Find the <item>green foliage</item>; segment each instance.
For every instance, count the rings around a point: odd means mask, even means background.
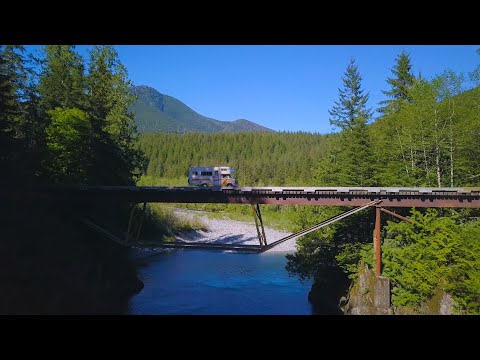
[[[342,162],[341,139],[341,134],[333,134],[329,136],[325,136],[325,149],[321,157],[319,158],[314,166],[313,174],[318,183],[328,186],[336,186],[339,182],[339,174],[342,168]]]
[[[187,185],[187,173],[190,166],[203,166],[224,165],[234,167],[236,171],[234,175],[239,182],[240,186],[277,186],[288,185],[311,186],[320,185],[314,178],[313,164],[323,157],[327,145],[325,136],[305,133],[228,133],[206,134],[197,133],[187,134],[170,134],[152,133],[142,134],[139,138],[138,146],[149,159],[145,175],[173,179],[185,179],[176,185]]]
[[[480,179],[478,144],[480,140],[480,105],[479,100],[480,88],[463,91],[463,76],[447,70],[429,82],[421,78],[415,79],[411,76],[408,57],[402,56],[394,72],[398,79],[388,79],[393,91],[385,93],[394,99],[385,101],[384,115],[365,129],[353,126],[343,117],[343,132],[333,141],[328,142],[327,151],[317,164],[315,175],[320,183],[334,186],[345,185],[413,186],[478,186]],[[447,289],[454,297],[459,313],[478,313],[478,259],[473,255],[480,253],[466,239],[479,237],[475,230],[464,236],[460,224],[466,221],[466,212],[444,212],[443,218],[433,211],[428,211],[424,217],[418,214],[424,227],[413,230],[408,223],[390,224],[384,247],[385,274],[394,281],[394,304],[413,307],[430,298],[438,287]],[[289,270],[301,277],[317,277],[326,264],[332,264],[332,253],[335,257],[334,265],[342,268],[353,279],[356,275],[358,261],[364,261],[373,268],[373,249],[371,242],[372,221],[365,212],[343,224],[338,225],[332,235],[333,241],[318,244],[318,239],[307,237],[299,243],[299,252],[289,258]],[[366,183],[359,177],[360,173],[365,175]],[[362,164],[363,159],[370,160]],[[338,122],[331,123],[338,126]]]
[[[187,231],[196,230],[209,231],[208,227],[198,218],[187,218],[176,216],[172,210],[163,204],[153,203],[147,205],[145,216],[145,227],[142,238],[147,242],[159,242],[171,239],[175,239],[175,235]]]
[[[135,119],[139,132],[154,132],[177,133],[204,132],[210,133],[215,132],[263,131],[271,132],[272,130],[259,125],[244,119],[232,121],[221,121],[206,117],[199,114],[180,101],[170,96],[159,93],[157,90],[147,86],[133,86],[129,89],[138,98],[131,108],[135,115]]]
[[[378,120],[369,128],[371,136],[374,140],[374,144],[372,150],[376,165],[373,177],[375,183],[387,186],[401,186],[405,187],[417,185],[415,181],[418,169],[411,164],[410,160],[414,151],[412,142],[413,132],[411,134],[409,125],[401,122],[395,112],[390,112]]]
[[[322,278],[329,268],[336,267],[342,267],[346,272],[350,271],[357,273],[353,270],[356,266],[359,258],[359,252],[361,248],[361,244],[367,240],[364,231],[368,225],[364,226],[359,226],[359,224],[368,224],[369,222],[365,220],[365,214],[355,214],[350,222],[338,222],[300,238],[297,241],[298,249],[297,253],[288,256],[287,270],[303,279],[309,278],[318,279]],[[304,207],[298,207],[295,222],[297,225],[296,231],[309,227],[338,215],[346,210],[342,208],[332,207],[325,207],[306,206]],[[355,232],[351,230],[355,227]],[[372,238],[368,236],[368,241]],[[366,230],[371,233],[370,229]]]
[[[365,246],[369,246],[369,244],[363,244],[359,242],[355,242],[351,243],[344,243],[339,245],[339,250],[335,258],[335,259],[339,266],[343,269],[345,273],[349,274],[350,279],[356,276],[358,269],[358,264],[361,258],[362,251]]]
[[[188,177],[184,176],[177,178],[167,178],[157,177],[149,175],[144,175],[138,180],[136,185],[141,186],[185,186],[186,183],[187,185]]]
[[[387,91],[381,91],[391,99],[381,101],[380,104],[384,106],[377,110],[384,114],[390,111],[398,111],[404,102],[411,102],[411,98],[409,92],[414,83],[414,77],[411,70],[412,68],[410,56],[404,51],[402,51],[395,60],[396,61],[395,65],[391,70],[395,78],[387,78],[387,82],[391,87],[391,89]]]
[[[369,132],[365,123],[360,122],[353,127],[350,131],[342,132],[340,140],[340,152],[338,156],[341,165],[336,173],[336,182],[337,186],[372,186],[376,185],[374,178],[374,173],[375,161],[372,150],[371,138]]]
[[[17,136],[17,120],[21,113],[21,108],[19,100],[19,92],[20,82],[18,64],[18,53],[14,47],[10,46],[0,46],[0,165],[3,174],[0,180],[1,183],[6,182],[8,183],[12,175],[16,158],[15,154],[19,151],[19,142]]]
[[[85,68],[82,57],[75,52],[75,46],[67,45],[48,45],[44,47],[43,70],[39,85],[39,91],[41,98],[41,104],[44,111],[52,110],[58,107],[63,108],[78,108],[85,111],[86,100],[85,96],[86,84],[86,80],[84,72]]]
[[[372,241],[372,230],[374,226],[374,212],[370,208],[349,217],[346,221],[341,221],[333,225],[331,231],[333,231],[332,235],[335,245],[334,260],[333,265],[340,267],[351,278],[355,278],[357,274],[357,265],[363,254],[371,247]],[[371,260],[367,258],[363,260],[370,264]],[[344,208],[340,208],[339,212],[348,211]]]
[[[33,183],[41,172],[40,161],[41,154],[44,153],[45,135],[45,123],[39,113],[38,95],[36,89],[38,77],[34,70],[36,60],[24,54],[25,50],[22,46],[0,46],[0,166],[5,174],[1,177],[0,182],[22,184]]]
[[[463,74],[456,74],[453,70],[449,69],[438,75],[432,80],[432,86],[437,89],[438,95],[438,100],[444,100],[460,94],[464,89],[463,85],[465,80]]]
[[[480,88],[475,89],[438,101],[442,94],[450,93],[448,79],[444,80],[437,78],[433,85],[423,80],[416,80],[410,91],[411,103],[407,103],[397,112],[390,112],[371,126],[371,136],[375,139],[374,156],[378,162],[375,176],[378,183],[387,186],[463,186],[480,184],[478,161],[473,160],[478,154],[478,146],[472,145],[480,139],[478,131],[480,116],[478,101]]]
[[[404,222],[394,223],[390,221],[386,227],[385,239],[382,248],[383,254],[382,258],[384,263],[383,274],[391,278],[393,283],[392,298],[392,305],[415,306],[431,297],[436,289],[447,277],[449,269],[454,263],[454,254],[458,253],[461,242],[458,232],[458,228],[452,218],[440,217],[437,210],[427,209],[424,215],[412,209],[412,219],[414,224]]]
[[[86,183],[87,175],[86,159],[89,154],[88,140],[90,135],[91,126],[89,117],[87,113],[78,109],[69,109],[55,108],[57,109],[48,111],[51,121],[49,126],[46,131],[47,135],[47,145],[50,152],[47,162],[48,162],[47,168],[51,170],[51,175],[54,181],[64,183],[82,184]]]
[[[301,281],[311,278],[315,280],[321,279],[326,271],[333,265],[336,253],[336,248],[333,240],[324,230],[320,230],[315,233],[309,234],[299,239],[299,243],[298,251],[292,254],[286,254],[287,261],[286,270],[290,273],[299,277]]]
[[[480,221],[476,220],[465,224],[459,228],[459,235],[462,241],[459,251],[453,255],[454,263],[450,268],[447,277],[449,284],[447,289],[455,298],[457,312],[469,314],[480,314]]]
[[[366,123],[370,118],[372,114],[371,110],[366,107],[367,102],[369,98],[369,94],[363,94],[363,90],[361,87],[362,78],[355,63],[355,60],[352,58],[349,63],[342,79],[344,85],[343,89],[339,89],[339,101],[335,101],[335,104],[329,112],[331,117],[330,122],[333,125],[343,130],[349,130],[361,123]]]
[[[367,186],[374,185],[373,172],[374,161],[371,149],[371,139],[366,125],[371,116],[371,110],[365,108],[369,95],[364,95],[361,86],[362,78],[352,58],[343,77],[344,88],[339,90],[339,99],[329,112],[332,117],[329,122],[343,130],[335,147],[330,149],[329,156],[318,162],[315,173],[319,182],[334,184],[338,186]]]
[[[389,222],[384,228],[384,239],[382,247],[383,274],[392,280],[392,305],[397,306],[406,306],[414,309],[433,297],[438,287],[452,294],[457,312],[468,314],[480,314],[480,284],[479,280],[480,258],[480,220],[468,216],[468,211],[459,212],[452,210],[444,211],[433,209],[428,209],[423,212],[412,210],[410,218],[416,223],[398,222]],[[360,254],[360,258],[373,267],[372,247],[365,245]]]
[[[135,100],[128,89],[130,85],[125,67],[121,63],[113,46],[94,46],[91,51],[88,73],[85,72],[86,65],[83,58],[75,52],[75,46],[59,45],[44,46],[44,57],[41,61],[42,71],[37,82],[34,75],[23,93],[26,100],[22,118],[24,142],[24,149],[33,159],[29,165],[30,169],[43,176],[45,182],[67,182],[109,185],[133,185],[143,166],[144,158],[140,151],[135,147],[136,131],[133,115],[128,109]],[[47,168],[43,169],[39,164],[44,164]]]
[[[288,262],[286,268],[290,273],[296,275],[302,280],[309,278],[323,282],[330,270],[340,268],[352,279],[356,277],[359,259],[364,259],[368,264],[372,264],[373,258],[366,255],[371,254],[372,229],[373,217],[367,210],[351,216],[348,221],[335,223],[298,239],[296,253],[287,255]],[[344,208],[332,207],[325,207],[305,206],[303,207],[296,207],[297,213],[294,219],[297,226],[294,230],[304,229],[331,218],[343,212],[349,211]]]
[[[127,78],[127,71],[120,61],[116,50],[111,46],[94,46],[90,53],[90,61],[88,83],[88,107],[92,117],[92,156],[89,182],[93,184],[124,185],[130,185],[134,184],[140,171],[144,166],[143,154],[135,146],[137,133],[133,115],[129,110],[135,99],[127,88],[131,85]]]

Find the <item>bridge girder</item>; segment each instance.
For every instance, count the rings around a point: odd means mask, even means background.
[[[37,198],[84,201],[112,200],[117,201],[125,201],[133,203],[157,202],[162,203],[210,203],[243,204],[302,205],[327,206],[362,206],[372,201],[382,201],[382,206],[391,207],[480,208],[480,189],[476,188],[434,189],[426,188],[330,188],[290,188],[286,189],[276,188],[254,188],[222,189],[177,187],[95,186],[86,187],[82,186],[71,186],[0,192],[0,197],[31,200]]]

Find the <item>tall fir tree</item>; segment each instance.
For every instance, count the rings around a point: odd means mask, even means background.
[[[361,85],[362,78],[359,72],[354,58],[352,58],[349,63],[342,79],[344,85],[343,89],[339,89],[339,101],[335,101],[335,104],[331,110],[329,110],[330,117],[330,124],[344,130],[350,130],[356,126],[358,122],[365,122],[369,120],[372,115],[372,111],[366,107],[369,98],[369,94],[364,94]]]
[[[395,65],[391,70],[394,76],[393,78],[388,78],[387,82],[391,87],[391,89],[386,91],[382,91],[389,99],[384,100],[379,103],[382,106],[377,110],[383,114],[391,110],[398,111],[403,101],[404,102],[411,102],[411,97],[409,93],[410,88],[413,86],[415,77],[412,73],[412,68],[410,56],[404,51],[403,51],[397,56]]]
[[[22,105],[22,114],[18,123],[18,127],[22,137],[22,148],[25,154],[26,159],[25,164],[26,172],[25,176],[27,181],[31,182],[35,182],[48,180],[48,174],[42,166],[42,159],[47,151],[46,138],[46,130],[49,120],[46,116],[42,116],[39,89],[40,70],[42,62],[31,53],[25,59],[25,65],[24,70],[26,74],[26,81],[22,89],[22,95],[21,99]]]
[[[352,186],[371,186],[378,185],[374,179],[375,160],[371,145],[372,143],[370,133],[365,122],[359,120],[358,124],[350,131],[342,132],[340,141],[342,146],[339,158],[340,170],[338,174],[339,185]]]
[[[0,181],[7,183],[16,182],[23,180],[19,173],[20,166],[25,158],[22,151],[22,136],[19,125],[19,122],[22,115],[22,107],[21,100],[26,81],[23,55],[24,49],[22,46],[0,45],[0,167],[2,170],[2,175]]]
[[[143,158],[140,151],[135,148],[135,142],[137,134],[133,113],[129,110],[135,98],[128,89],[130,84],[126,68],[121,63],[116,50],[111,46],[94,46],[90,52],[90,58],[88,84],[88,99],[89,111],[92,117],[92,147],[95,158],[90,174],[92,183],[105,184],[127,185],[135,183],[135,171],[142,167]]]
[[[89,166],[90,159],[83,156],[81,161],[75,163],[66,161],[59,161],[59,150],[64,145],[67,152],[71,151],[75,148],[82,149],[89,146],[89,139],[82,136],[77,137],[77,144],[69,140],[66,147],[64,133],[75,132],[75,117],[62,116],[58,114],[75,114],[79,111],[84,112],[86,108],[86,81],[84,60],[75,50],[75,46],[67,45],[48,45],[43,48],[44,57],[41,61],[41,72],[38,84],[38,94],[33,85],[29,93],[32,103],[38,102],[39,107],[30,109],[38,118],[39,127],[37,133],[43,133],[43,137],[36,137],[39,144],[37,151],[43,149],[48,151],[42,156],[42,168],[46,169],[48,178],[56,182],[75,183],[85,183],[84,176],[72,176],[73,172],[84,174]],[[78,169],[68,169],[69,165],[79,167]],[[86,153],[81,150],[82,156]]]
[[[84,72],[85,68],[83,60],[79,54],[75,52],[75,46],[67,45],[48,45],[44,47],[43,70],[39,85],[39,91],[41,98],[41,104],[44,111],[53,110],[58,107],[63,108],[77,108],[85,111],[86,104],[85,100],[86,80]]]
[[[334,178],[330,178],[329,182],[335,182],[339,185],[352,186],[364,186],[373,185],[373,156],[370,146],[370,136],[367,126],[366,126],[372,115],[372,111],[367,108],[367,102],[369,98],[369,93],[364,94],[361,83],[362,79],[354,59],[352,58],[349,63],[342,79],[344,85],[343,89],[339,89],[339,99],[329,112],[331,116],[330,123],[338,127],[343,130],[341,134],[340,145],[336,161],[338,170],[334,175]]]

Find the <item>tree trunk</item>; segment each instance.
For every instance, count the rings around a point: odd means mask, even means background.
[[[425,177],[428,179],[429,172],[428,165],[427,151],[426,149],[425,140],[422,136],[423,151],[424,159],[425,173]]]
[[[409,172],[407,164],[407,162],[404,151],[403,144],[401,140],[401,137],[399,133],[398,128],[396,130],[399,141],[402,157],[405,165],[405,169],[407,176],[409,176]]]
[[[436,168],[437,180],[437,184],[440,189],[441,186],[441,177],[440,160],[440,150],[438,145],[437,144],[436,151]]]
[[[450,117],[450,168],[450,187],[454,187],[454,149],[453,132],[453,128],[452,123],[455,109],[454,108],[454,102],[452,102],[452,113]]]
[[[453,187],[454,185],[454,165],[453,167],[454,162],[453,151],[454,151],[453,144],[451,144],[450,153],[450,163],[451,161],[450,168],[450,187]]]
[[[412,175],[414,172],[414,167],[415,165],[414,160],[415,156],[414,158],[413,141],[412,135],[410,132],[410,155],[411,165]]]
[[[435,108],[434,112],[435,116],[435,160],[436,169],[437,181],[437,185],[440,189],[441,185],[441,177],[440,160],[440,156],[441,154],[439,141],[438,136],[439,138],[438,129],[438,122],[437,111]]]

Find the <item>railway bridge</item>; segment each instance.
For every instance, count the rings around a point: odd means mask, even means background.
[[[20,189],[0,192],[0,197],[30,200],[39,198],[83,202],[112,200],[143,204],[143,207],[132,207],[124,245],[131,245],[139,240],[146,203],[154,202],[165,203],[211,203],[246,204],[252,207],[260,245],[226,245],[171,243],[163,246],[168,247],[200,247],[226,249],[239,249],[259,252],[267,250],[287,240],[305,235],[370,207],[376,207],[376,218],[373,238],[376,263],[376,275],[381,276],[381,211],[405,221],[412,221],[385,208],[433,207],[438,208],[480,208],[480,188],[415,188],[393,187],[244,187],[240,188],[168,187],[122,186],[53,186],[40,188]],[[266,238],[260,208],[260,204],[331,206],[354,207],[343,213],[309,228],[268,244]]]

